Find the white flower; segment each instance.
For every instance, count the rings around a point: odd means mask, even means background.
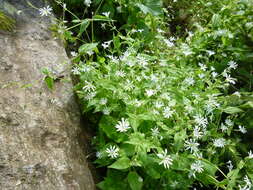
[[[167,39],[164,39],[165,44],[169,47],[173,47],[174,45],[174,43]]]
[[[92,93],[88,93],[85,97],[86,100],[90,100],[94,98],[96,96],[96,92],[90,92]]]
[[[106,29],[106,23],[102,23],[101,26],[102,29]]]
[[[226,77],[225,81],[232,84],[236,84],[236,79],[231,77],[228,73],[226,76]]]
[[[159,101],[156,101],[154,106],[158,109],[164,106],[164,103]]]
[[[124,71],[120,70],[119,70],[115,72],[115,75],[118,77],[124,77],[126,75]]]
[[[168,107],[165,107],[163,111],[163,115],[165,118],[169,118],[173,115],[174,111],[170,109],[172,108]]]
[[[222,123],[221,125],[221,129],[223,133],[225,131],[228,130],[228,127]]]
[[[253,154],[251,150],[248,152],[248,156],[251,160],[253,158]]]
[[[121,132],[125,132],[130,128],[129,124],[130,125],[128,121],[126,119],[122,118],[121,117],[121,122],[120,120],[116,126],[115,126],[117,129],[117,131]]]
[[[185,146],[186,150],[190,150],[191,153],[199,151],[198,150],[199,143],[196,142],[195,139],[190,139],[185,142]]]
[[[218,75],[218,73],[216,72],[212,72],[211,74],[213,78],[216,78]]]
[[[226,119],[225,122],[228,126],[233,126],[234,124],[232,120],[230,119]]]
[[[91,82],[85,81],[85,85],[82,89],[87,92],[90,92],[95,90],[96,88]]]
[[[207,66],[204,64],[200,63],[197,65],[199,65],[201,70],[206,71],[207,70]]]
[[[72,73],[75,75],[80,75],[80,71],[78,67],[74,67],[72,70]]]
[[[203,167],[205,166],[201,163],[201,161],[200,160],[196,161],[195,162],[191,164],[191,171],[192,169],[195,174],[195,172],[200,173],[204,171]]]
[[[112,42],[112,40],[109,41],[105,42],[102,44],[102,45],[104,49],[108,48]]]
[[[152,136],[157,137],[159,135],[159,131],[158,127],[153,128],[151,129],[152,135]]]
[[[47,16],[51,14],[52,14],[52,8],[49,6],[45,7],[39,9],[39,14],[42,16]]]
[[[99,103],[102,105],[105,105],[107,102],[108,101],[107,98],[101,98]]]
[[[195,123],[199,126],[206,127],[208,123],[207,119],[199,115],[195,115],[197,116],[193,116],[194,118]]]
[[[109,108],[104,108],[102,111],[104,115],[109,115],[111,111]]]
[[[231,160],[230,159],[227,163],[227,168],[229,169],[229,173],[233,168],[233,165]]]
[[[215,54],[215,52],[213,51],[208,50],[205,52],[207,52],[209,56],[211,56]]]
[[[233,95],[238,96],[240,99],[241,95],[238,91],[236,92],[234,92]]]
[[[84,0],[84,4],[88,7],[90,7],[91,3],[92,3],[91,0]]]
[[[70,53],[72,57],[75,57],[79,54],[77,52],[73,51],[70,52]]]
[[[189,86],[190,86],[194,85],[195,81],[193,78],[194,77],[189,77],[187,78],[183,81],[183,82]]]
[[[98,151],[97,153],[96,151],[96,156],[98,159],[102,158],[102,153]]]
[[[110,12],[104,12],[101,14],[105,16],[108,17],[110,16]]]
[[[249,178],[247,177],[249,176],[245,176],[244,178],[244,182],[247,183],[242,187],[241,185],[237,186],[239,187],[239,190],[251,190],[252,184]]]
[[[225,146],[226,142],[224,138],[218,138],[220,139],[215,139],[214,142],[214,146],[219,148],[223,148]]]
[[[244,134],[248,132],[247,131],[245,127],[240,125],[237,127],[239,127],[239,131]]]
[[[150,97],[151,96],[155,94],[157,92],[155,90],[149,89],[144,91],[146,91],[146,96]]]
[[[205,77],[205,74],[201,73],[202,74],[198,74],[199,78],[202,79]]]
[[[119,153],[119,148],[117,148],[117,147],[113,145],[114,146],[110,145],[110,147],[106,149],[106,153],[108,153],[108,156],[111,158],[117,158],[119,154],[118,151]]]
[[[201,138],[203,136],[203,132],[201,130],[198,126],[195,126],[193,132],[193,136],[197,139]]]
[[[167,149],[165,149],[161,154],[157,154],[157,156],[161,159],[163,160],[159,163],[159,165],[163,165],[166,169],[169,169],[170,165],[172,165],[172,162],[173,160],[170,155],[167,155]]]
[[[233,61],[229,61],[228,64],[230,69],[235,69],[239,66],[238,65],[237,63]]]

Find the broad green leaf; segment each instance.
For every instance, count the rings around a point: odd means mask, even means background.
[[[80,28],[78,36],[79,36],[79,37],[83,34],[84,30],[85,32],[88,27],[90,23],[90,20],[86,19],[84,20],[83,20],[80,26]]]
[[[129,168],[131,166],[130,161],[130,159],[126,157],[122,157],[124,158],[119,158],[117,161],[112,164],[113,165],[108,166],[109,168],[118,169],[120,170]]]
[[[224,109],[223,112],[230,114],[233,114],[243,112],[243,110],[237,107],[228,107]]]
[[[85,43],[87,44],[83,44],[83,45],[79,47],[78,51],[80,54],[84,54],[90,51],[94,51],[96,48],[98,44],[99,43]]]
[[[143,185],[143,179],[135,172],[129,172],[128,177],[127,175],[128,182],[132,190],[141,190]]]
[[[50,76],[46,76],[44,79],[45,82],[47,86],[50,90],[52,90],[54,86],[54,79],[51,77]]]
[[[101,15],[96,15],[92,17],[92,20],[97,21],[114,21],[108,17]]]
[[[160,0],[146,0],[142,3],[138,3],[136,4],[144,14],[150,13],[151,14],[155,16],[158,16],[163,14],[162,5],[162,1]]]

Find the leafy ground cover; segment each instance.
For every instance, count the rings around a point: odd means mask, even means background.
[[[93,140],[94,150],[96,154],[95,165],[106,169],[104,180],[97,185],[101,189],[106,190],[133,189],[131,190],[150,189],[231,189],[250,190],[252,186],[253,172],[252,134],[253,122],[252,116],[253,112],[252,76],[253,72],[253,2],[249,0],[225,0],[219,1],[199,0],[192,2],[184,0],[163,1],[157,0],[84,0],[67,0],[65,1],[55,1],[55,9],[63,10],[61,18],[53,28],[56,35],[64,40],[71,51],[72,60],[75,64],[72,71],[79,81],[75,88],[85,115],[89,118],[96,134]]]

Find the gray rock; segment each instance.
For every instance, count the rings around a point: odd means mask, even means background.
[[[85,158],[85,151],[77,139],[81,136],[80,119],[79,109],[75,103],[72,91],[72,83],[69,75],[70,63],[66,55],[65,50],[62,44],[54,39],[49,31],[50,21],[49,19],[39,17],[37,11],[26,5],[26,0],[10,0],[6,1],[0,0],[0,5],[7,2],[11,6],[19,10],[23,10],[22,14],[16,17],[17,21],[16,31],[12,33],[0,33],[0,190],[93,190],[95,188],[92,176]],[[63,76],[63,80],[55,82],[55,87],[53,91],[48,90],[43,80],[43,76],[40,71],[44,66],[55,72],[56,76]],[[44,5],[41,1],[35,0],[35,5],[39,7]]]

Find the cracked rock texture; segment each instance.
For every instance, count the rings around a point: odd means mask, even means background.
[[[43,18],[38,15],[38,11],[30,7],[26,4],[26,0],[0,0],[0,8],[11,14],[17,19],[16,29],[13,33],[0,32],[0,190],[91,190],[95,189],[91,173],[86,162],[83,147],[78,139],[81,135],[80,120],[79,111],[74,99],[72,91],[72,86],[69,74],[69,61],[67,57],[63,46],[53,38],[49,30],[50,24],[49,18]],[[53,71],[57,76],[64,76],[62,80],[55,83],[55,87],[53,91],[48,90],[43,81],[43,76],[40,69],[46,67]],[[39,0],[30,0],[35,6],[40,7],[44,6],[43,2]],[[15,12],[19,10],[23,11],[21,14],[15,17]]]

